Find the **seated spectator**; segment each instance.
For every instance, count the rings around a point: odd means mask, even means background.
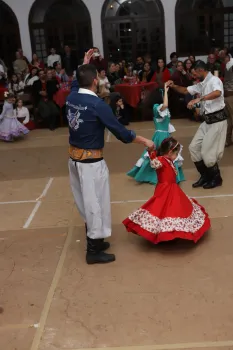
[[[187,116],[191,118],[192,116],[192,112],[189,112],[191,111],[187,109],[187,104],[192,98],[192,96],[188,94],[184,96],[172,90],[170,93],[169,103],[170,105],[171,114],[174,116]],[[186,87],[190,85],[190,80],[188,79],[186,71],[184,70],[184,66],[182,61],[177,61],[176,71],[172,74],[171,80],[173,80],[175,84],[181,86]]]
[[[171,75],[170,72],[166,66],[165,62],[163,58],[158,58],[157,63],[157,67],[155,72],[151,80],[152,82],[156,82],[157,83],[159,88],[163,89],[164,87],[164,83],[171,79]]]
[[[100,68],[98,76],[99,94],[98,94],[100,98],[104,98],[110,95],[110,86],[111,86],[107,77],[106,74],[105,70],[101,69]]]
[[[20,81],[17,75],[15,74],[14,73],[11,77],[11,79],[8,85],[9,92],[14,95],[17,96],[24,93],[24,89],[25,85],[23,81]]]
[[[116,95],[116,96],[111,102],[111,107],[113,111],[113,112],[118,120],[122,125],[129,125],[129,114],[126,107],[125,106],[122,97],[118,95]]]
[[[19,48],[17,51],[19,52],[20,58],[21,58],[27,63],[27,67],[29,65],[29,61],[25,55],[24,54],[22,48]]]
[[[213,54],[209,54],[208,59],[207,66],[207,70],[211,72],[212,74],[217,75],[220,77],[222,76],[221,67],[221,63],[218,61],[217,60],[215,55]]]
[[[108,65],[107,61],[102,57],[98,48],[96,47],[94,47],[93,50],[94,50],[93,55],[90,61],[90,64],[93,64],[96,68],[99,72],[99,70],[103,70],[107,71]]]
[[[72,52],[71,48],[67,45],[65,45],[64,48],[64,53],[62,56],[62,66],[64,69],[66,73],[69,77],[72,77],[74,73],[77,69],[78,64],[76,56],[74,52]]]
[[[53,48],[51,48],[50,53],[52,53],[48,56],[47,61],[47,66],[50,68],[52,68],[55,62],[57,62],[61,63],[61,56],[57,54],[56,55],[56,50]]]
[[[25,125],[27,125],[28,124],[30,120],[30,116],[29,111],[26,107],[23,106],[23,101],[19,98],[16,102],[16,104],[15,115],[20,122]]]
[[[31,70],[32,68],[33,67],[39,69],[44,69],[44,63],[40,60],[39,59],[37,55],[38,54],[33,54],[31,63],[31,67],[32,65]]]
[[[68,82],[69,80],[69,78],[65,71],[66,70],[62,68],[61,63],[57,62],[55,62],[53,66],[54,70],[55,68],[56,73],[56,77],[60,79],[60,83]]]
[[[186,87],[190,85],[190,82],[187,76],[187,74],[184,68],[184,65],[182,61],[177,61],[176,70],[173,74],[171,78],[173,82],[177,85],[181,86]]]
[[[142,82],[150,82],[154,74],[154,72],[151,67],[150,63],[145,63],[143,69],[139,74],[139,80]]]
[[[189,55],[188,59],[192,62],[192,65],[194,65],[196,61],[196,57],[193,55]]]
[[[14,73],[17,74],[19,73],[24,75],[28,73],[28,66],[26,62],[21,56],[19,52],[16,52],[16,59],[13,63],[13,65]]]
[[[190,82],[192,85],[193,78],[191,70],[192,72],[192,61],[190,59],[186,59],[184,62],[184,71],[186,72],[186,76],[187,78]]]
[[[118,84],[119,82],[119,78],[116,73],[116,67],[115,63],[111,62],[109,63],[109,67],[107,75],[109,82],[111,86],[111,90],[109,91],[114,91],[114,85]]]
[[[136,63],[134,66],[134,71],[135,69],[138,73],[143,70],[144,64],[144,62],[143,57],[139,56],[138,58],[137,56]]]
[[[127,73],[127,71],[125,67],[124,68],[122,62],[119,62],[119,71],[118,76],[119,74],[120,79],[123,79]]]
[[[148,53],[147,52],[144,56],[144,66],[145,64],[145,63],[149,63],[151,67],[152,70],[155,71],[156,67],[155,63],[152,61],[152,58],[150,54]]]
[[[178,56],[176,52],[172,52],[174,53],[171,53],[170,57],[171,61],[167,66],[167,67],[169,70],[171,74],[172,75],[176,70],[177,63],[178,59]]]
[[[30,74],[29,72],[26,76],[24,81],[25,87],[29,86],[31,87],[37,79],[38,80],[39,80],[38,73],[39,72],[38,68],[34,67],[33,67]]]
[[[55,130],[57,123],[57,118],[59,118],[60,113],[58,108],[54,102],[53,99],[54,94],[57,92],[57,83],[54,79],[48,80],[43,69],[39,73],[39,80],[35,81],[33,85],[33,91],[34,105],[38,112],[40,118],[44,121],[49,125],[50,130]]]

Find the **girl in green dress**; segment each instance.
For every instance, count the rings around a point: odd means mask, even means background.
[[[175,131],[175,129],[170,123],[170,113],[168,107],[168,92],[169,88],[165,83],[164,90],[164,95],[162,101],[162,95],[158,88],[155,99],[157,103],[154,104],[153,108],[153,112],[154,116],[153,119],[155,127],[155,132],[152,138],[155,144],[155,149],[157,149],[161,144],[163,140],[171,136],[171,133]],[[140,158],[137,162],[135,166],[126,174],[133,178],[138,182],[143,183],[143,182],[148,183],[155,185],[157,184],[157,175],[155,171],[151,168],[149,156],[147,150],[145,150]],[[177,170],[177,184],[185,180],[182,168],[183,159],[180,153],[174,163]]]

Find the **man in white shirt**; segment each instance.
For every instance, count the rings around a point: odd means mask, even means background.
[[[48,56],[47,61],[47,66],[51,68],[52,66],[53,68],[54,63],[57,62],[61,63],[61,59],[60,55],[56,54],[56,50],[53,48],[51,48],[50,52],[52,53]]]
[[[208,72],[206,64],[202,61],[198,61],[195,65],[195,69],[197,77],[201,82],[193,86],[185,87],[176,86],[172,81],[169,82],[169,86],[179,93],[184,94],[199,95],[200,97],[189,102],[188,107],[191,110],[196,104],[201,103],[201,114],[205,120],[200,126],[193,139],[189,147],[191,158],[201,176],[197,182],[193,184],[193,188],[202,187],[205,189],[211,189],[222,185],[222,180],[218,164],[223,155],[225,146],[227,129],[227,117],[224,110],[225,106],[223,85],[221,80],[217,77]]]

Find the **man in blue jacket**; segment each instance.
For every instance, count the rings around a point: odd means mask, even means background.
[[[103,252],[110,247],[109,243],[103,240],[111,236],[111,211],[109,181],[109,172],[103,156],[105,127],[109,129],[118,139],[124,143],[139,143],[150,149],[154,148],[153,142],[140,136],[136,136],[135,132],[127,129],[119,123],[117,119],[108,105],[96,95],[98,81],[96,68],[92,65],[86,63],[77,70],[77,81],[79,86],[79,90],[73,89],[67,99],[66,106],[70,134],[69,141],[70,145],[69,150],[69,168],[71,187],[78,210],[86,225],[87,239],[87,247],[86,260],[88,264],[103,263],[111,262],[115,260],[115,255]]]

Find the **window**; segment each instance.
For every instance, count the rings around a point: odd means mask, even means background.
[[[36,0],[34,3],[30,12],[29,21],[32,43],[32,50],[42,59],[46,61],[50,48],[52,47],[56,49],[58,53],[62,52],[64,45],[69,45],[79,58],[83,57],[85,51],[93,45],[92,40],[91,21],[89,12],[84,4],[81,0],[56,0],[52,3],[46,0]]]
[[[181,57],[190,54],[198,55],[209,53],[211,47],[223,47],[225,43],[231,43],[231,39],[228,34],[231,25],[230,20],[230,13],[233,12],[233,7],[224,7],[222,0],[195,0],[191,1],[183,0],[178,0],[176,6],[176,29],[177,51]],[[229,15],[228,17],[225,17],[225,13]],[[226,32],[224,29],[225,26]]]
[[[116,61],[123,59],[130,61],[135,61],[136,57],[149,53],[155,58],[157,56],[165,56],[164,16],[163,9],[161,2],[157,0],[129,0],[125,1],[111,0],[106,0],[102,12],[103,36],[105,56],[109,59]]]

